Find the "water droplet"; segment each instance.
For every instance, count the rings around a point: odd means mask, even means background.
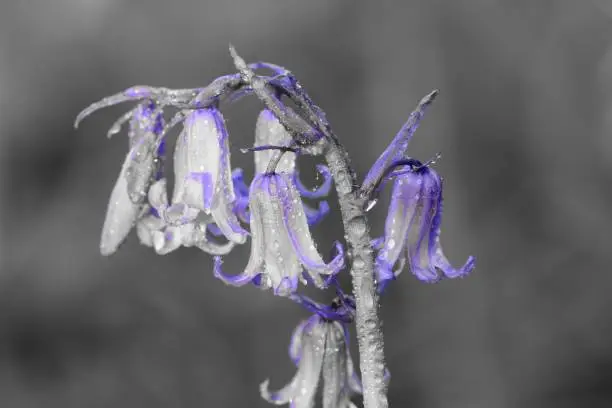
[[[358,255],[353,261],[353,267],[356,269],[362,269],[365,265],[365,264],[364,260],[360,257]]]
[[[272,245],[273,249],[278,249],[280,247],[280,243],[279,242],[275,240],[276,241],[273,241]]]
[[[107,134],[109,138],[110,137],[120,132],[121,128],[121,124],[117,123],[110,128]]]
[[[395,244],[395,240],[392,238],[388,240],[387,244],[387,248],[390,250],[394,248],[396,243]]]
[[[377,204],[378,200],[379,199],[373,199],[368,202],[365,208],[365,211],[368,212],[373,209],[376,204]]]

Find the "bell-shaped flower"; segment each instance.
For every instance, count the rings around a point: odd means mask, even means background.
[[[268,173],[256,175],[251,185],[249,194],[250,224],[252,243],[250,258],[243,273],[232,277],[224,275],[221,269],[221,258],[215,258],[215,275],[226,283],[237,287],[251,282],[265,288],[272,288],[277,295],[287,295],[296,291],[299,278],[307,279],[302,275],[305,269],[308,278],[318,287],[323,288],[328,285],[321,275],[327,276],[328,281],[344,267],[344,254],[340,244],[336,243],[337,254],[332,261],[326,264],[317,250],[310,233],[300,196],[289,174]]]
[[[443,277],[452,278],[465,276],[475,267],[475,258],[470,256],[464,265],[457,269],[451,266],[443,252],[440,242],[440,232],[442,216],[442,181],[435,170],[412,159],[406,165],[410,169],[399,172],[394,182],[389,210],[386,220],[384,238],[376,259],[378,287],[380,291],[384,290],[386,284],[400,274],[406,259],[412,272],[418,279],[428,282],[436,282]],[[398,267],[394,270],[396,263]]]
[[[322,404],[323,408],[354,408],[355,406],[350,400],[351,396],[362,393],[362,385],[355,371],[349,348],[349,338],[347,324],[333,319],[333,315],[337,312],[336,306],[326,307],[317,306],[314,315],[310,318],[301,322],[293,332],[289,350],[290,357],[298,369],[292,380],[283,388],[274,392],[269,391],[269,380],[264,381],[260,387],[261,396],[267,401],[276,405],[291,404],[291,408],[309,408],[314,406],[314,401],[320,378],[323,377]]]
[[[186,119],[183,131],[178,138],[174,158],[174,166],[175,184],[172,199],[172,206],[184,205],[190,208],[199,210],[208,215],[228,240],[240,244],[244,243],[248,234],[241,226],[233,211],[233,207],[236,200],[231,171],[228,137],[223,117],[220,111],[215,108],[193,110]]]
[[[130,112],[131,118],[129,136],[129,151],[124,161],[118,178],[111,194],[101,235],[100,250],[103,255],[109,255],[114,253],[127,236],[146,206],[146,198],[150,184],[157,175],[162,164],[164,152],[164,144],[162,139],[163,119],[161,111],[151,102],[145,102]]]
[[[219,243],[209,236],[208,229],[212,222],[211,216],[206,214],[202,211],[187,206],[183,204],[168,206],[166,179],[162,178],[154,183],[149,190],[149,204],[151,209],[150,213],[139,220],[137,226],[137,230],[140,242],[144,245],[153,247],[158,254],[163,255],[176,250],[181,246],[188,247],[194,246],[212,255],[224,255],[230,252],[236,244],[231,241]]]
[[[276,167],[275,172],[289,174],[298,191],[303,198],[318,199],[326,197],[330,190],[333,180],[330,172],[327,166],[320,164],[316,166],[318,172],[323,178],[323,182],[321,186],[313,190],[306,187],[301,181],[296,166],[296,161],[297,157],[295,152],[285,152]],[[264,109],[259,115],[256,123],[255,136],[255,148],[262,147],[289,147],[292,142],[292,137],[286,130],[273,113],[269,109]],[[254,150],[255,174],[263,174],[267,172],[267,168],[277,151],[270,148],[270,150]],[[304,210],[306,214],[309,225],[313,225],[321,221],[329,211],[329,206],[327,201],[320,201],[317,208],[313,208],[304,202]]]

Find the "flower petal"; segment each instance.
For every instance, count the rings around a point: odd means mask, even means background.
[[[267,380],[260,385],[260,391],[262,398],[271,403],[278,405],[286,404],[291,402],[293,408],[308,408],[312,407],[318,384],[323,363],[327,333],[327,329],[325,323],[321,322],[311,326],[311,330],[305,331],[302,340],[303,343],[302,354],[297,371],[291,382],[280,390],[275,392],[270,392],[268,388],[269,381]]]
[[[251,200],[250,206],[252,214],[250,222],[251,236],[251,251],[248,263],[243,273],[233,277],[224,274],[221,268],[221,258],[216,256],[215,261],[214,276],[227,284],[235,286],[241,286],[252,281],[257,275],[263,272],[264,266],[265,247],[264,242],[264,230],[262,209],[260,201],[262,192],[257,192],[252,185]]]
[[[127,188],[130,199],[135,203],[141,203],[147,195],[149,187],[157,170],[159,162],[156,158],[157,136],[152,134],[147,134],[136,140],[131,149],[128,156],[129,160],[125,175],[127,182]]]
[[[290,179],[279,175],[279,196],[281,200],[283,214],[282,217],[285,227],[294,249],[300,261],[309,272],[316,283],[320,274],[329,275],[333,275],[339,272],[344,266],[344,254],[340,245],[335,245],[338,253],[334,259],[327,264],[322,259],[316,248],[308,227],[307,221],[298,191],[293,184]]]
[[[420,194],[420,201],[419,212],[416,217],[418,221],[412,225],[410,233],[410,240],[416,238],[416,241],[408,243],[408,250],[410,266],[413,274],[419,279],[423,281],[433,283],[439,281],[440,276],[432,262],[431,234],[434,217],[437,212],[441,195],[441,185],[439,177],[430,169],[424,169],[422,186]]]
[[[415,173],[408,173],[395,180],[393,187],[390,205],[385,224],[385,232],[384,241],[380,250],[377,256],[376,262],[378,289],[381,294],[389,280],[394,279],[402,270],[393,271],[394,266],[404,251],[410,229],[415,222],[415,217],[417,213],[423,181],[423,175]]]
[[[172,203],[183,202],[188,205],[210,213],[213,199],[213,194],[217,187],[222,150],[219,142],[220,137],[212,109],[200,109],[191,113],[185,121],[184,130],[179,136],[175,150],[175,186]]]
[[[432,226],[429,238],[430,253],[429,255],[434,266],[442,271],[445,277],[450,278],[463,277],[470,273],[475,268],[475,259],[473,256],[469,256],[465,264],[461,268],[457,269],[452,266],[444,254],[440,242],[440,232],[443,209],[443,201],[442,192],[440,192],[437,211],[432,222]]]
[[[289,348],[289,355],[291,359],[296,366],[298,365],[301,358],[303,344],[302,340],[305,330],[310,330],[310,327],[313,323],[318,321],[318,317],[314,316],[302,321],[298,325],[292,334],[291,340]]]
[[[260,204],[262,209],[263,227],[263,240],[265,244],[265,262],[264,273],[269,279],[276,295],[286,296],[294,292],[297,288],[298,279],[302,272],[302,268],[287,233],[283,218],[282,206],[280,197],[283,187],[281,174],[259,174],[252,183],[251,193]],[[252,220],[256,214],[252,214]]]
[[[102,230],[100,245],[100,251],[102,255],[107,256],[113,254],[125,239],[136,222],[142,209],[146,204],[133,202],[128,193],[126,173],[131,160],[129,153],[125,160],[120,173],[112,191],[108,205],[105,219]]]
[[[241,244],[245,243],[249,233],[241,227],[240,223],[233,210],[233,205],[226,201],[226,196],[222,195],[218,197],[218,201],[212,212],[212,216],[215,223],[220,230],[227,239],[236,243]]]
[[[162,230],[153,232],[153,245],[156,253],[160,255],[164,255],[169,253],[179,248],[182,242],[181,241],[182,239],[180,227],[173,226],[169,226]]]
[[[275,146],[288,146],[292,141],[292,137],[286,130],[273,113],[267,109],[263,109],[259,115],[256,123],[255,136],[255,146],[264,146],[268,145]],[[276,152],[275,150],[254,151],[255,169],[256,174],[261,174],[266,172],[269,163]],[[286,152],[282,157],[276,168],[276,172],[281,173],[294,173],[296,157],[295,153],[290,152]]]
[[[336,408],[345,406],[348,399],[347,387],[346,352],[346,346],[343,329],[341,324],[337,322],[326,323],[328,333],[325,348],[325,354],[322,371],[322,375],[324,382],[322,397],[323,397],[323,408]]]
[[[359,394],[363,394],[363,389],[361,381],[356,371],[355,370],[354,365],[350,351],[350,346],[348,326],[345,324],[343,327],[346,355],[346,362],[347,384],[349,389],[352,393]]]
[[[248,197],[249,193],[249,188],[244,180],[244,174],[243,169],[237,168],[232,171],[232,177],[234,189],[237,197]]]
[[[235,247],[235,243],[231,241],[221,244],[208,240],[199,241],[195,244],[198,248],[207,253],[214,256],[218,256],[227,255]]]
[[[313,199],[326,197],[329,193],[332,183],[333,179],[328,167],[319,163],[316,167],[320,175],[322,175],[324,179],[323,184],[319,187],[313,190],[310,189],[303,185],[299,176],[299,171],[296,169],[294,176],[294,182],[301,196],[306,198]]]
[[[150,187],[148,193],[148,199],[149,203],[157,212],[161,218],[164,218],[163,214],[165,213],[168,207],[167,183],[165,178],[161,178],[153,183]]]
[[[201,218],[203,214],[200,210],[189,206],[183,203],[178,203],[168,206],[163,214],[164,220],[170,225],[181,225],[193,222],[198,218]],[[210,219],[210,216],[206,216],[205,218]]]
[[[329,213],[330,209],[329,204],[325,201],[320,201],[318,204],[318,208],[314,209],[307,205],[308,204],[303,204],[304,210],[307,220],[309,226],[313,226],[317,224]]]
[[[163,221],[159,218],[153,215],[149,215],[142,218],[137,222],[136,227],[138,237],[141,244],[146,246],[153,247],[153,232],[161,230],[165,225]]]

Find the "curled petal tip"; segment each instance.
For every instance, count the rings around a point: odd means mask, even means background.
[[[228,285],[235,286],[242,286],[252,281],[253,281],[254,277],[244,273],[239,275],[233,276],[229,276],[224,273],[222,269],[222,264],[223,262],[221,256],[214,256],[214,264],[213,273],[215,278],[219,279]]]
[[[269,383],[270,381],[271,380],[267,379],[261,383],[259,388],[260,390],[260,394],[263,399],[269,402],[273,402],[272,396],[269,390]]]
[[[116,247],[112,247],[101,244],[100,247],[100,254],[103,256],[109,256],[115,253],[117,249]]]
[[[462,267],[458,269],[452,269],[444,271],[445,276],[449,278],[465,277],[466,276],[473,271],[474,267],[475,269],[476,257],[470,256]]]

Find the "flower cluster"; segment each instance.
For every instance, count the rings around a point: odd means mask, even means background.
[[[355,372],[349,348],[349,339],[348,324],[352,322],[355,307],[353,298],[341,293],[330,306],[321,305],[304,296],[292,295],[292,299],[307,308],[314,315],[299,323],[293,333],[289,348],[289,356],[298,369],[295,376],[284,388],[274,392],[269,391],[269,380],[264,381],[259,388],[263,399],[277,405],[289,404],[295,408],[307,408],[313,406],[315,396],[321,376],[324,384],[322,392],[323,408],[354,408],[355,406],[350,400],[351,396],[362,393],[361,381]]]
[[[117,121],[109,133],[117,133],[122,124],[129,121],[129,151],[112,193],[102,233],[101,251],[105,256],[114,253],[134,226],[142,244],[153,248],[159,255],[168,254],[181,246],[194,247],[215,256],[215,276],[228,284],[237,286],[252,283],[262,288],[271,288],[275,294],[286,296],[296,292],[299,281],[312,282],[319,288],[326,288],[329,280],[344,268],[344,249],[336,242],[337,255],[326,263],[317,250],[309,228],[320,221],[330,210],[325,198],[329,192],[332,180],[328,167],[318,164],[317,170],[323,178],[322,185],[314,190],[307,188],[300,180],[297,168],[297,152],[289,148],[293,138],[270,110],[264,109],[259,115],[255,128],[255,146],[253,150],[255,175],[249,187],[245,182],[242,169],[232,169],[227,128],[218,104],[181,111],[171,122],[175,125],[182,122],[183,126],[176,142],[173,159],[174,188],[169,200],[166,177],[162,164],[165,160],[166,136],[170,127],[164,122],[163,103],[158,99],[146,99]],[[228,254],[236,245],[244,244],[251,235],[251,256],[243,274],[231,277],[222,272],[220,256]],[[97,109],[126,99],[115,95],[94,104],[79,115],[79,121]],[[273,170],[267,168],[282,147],[287,148]],[[120,95],[150,96],[151,92],[136,92],[131,88]],[[304,202],[304,198],[318,201],[316,208]],[[250,233],[244,226],[248,223]]]
[[[340,291],[336,278],[347,260],[343,246],[337,241],[333,258],[326,262],[317,249],[309,228],[321,221],[331,210],[326,199],[333,181],[331,170],[320,163],[316,168],[323,181],[317,189],[308,188],[300,180],[297,158],[301,154],[319,154],[340,144],[331,133],[324,113],[313,103],[290,72],[273,64],[259,63],[247,65],[231,50],[240,73],[220,77],[204,88],[174,90],[144,86],[136,86],[92,104],[78,115],[75,125],[98,109],[128,101],[137,101],[136,106],[118,119],[107,132],[109,137],[119,132],[124,124],[128,124],[128,152],[110,197],[100,240],[100,250],[103,255],[113,255],[134,228],[141,243],[163,256],[182,247],[196,247],[214,257],[214,276],[231,286],[254,285],[295,301],[313,314],[310,318],[300,323],[293,334],[289,353],[298,370],[292,381],[278,392],[269,392],[267,380],[261,386],[261,397],[277,405],[290,403],[295,408],[312,406],[321,375],[323,379],[323,406],[327,408],[352,408],[351,395],[362,392],[361,382],[355,373],[349,350],[347,325],[353,322],[357,308],[354,299]],[[440,241],[442,206],[442,179],[432,167],[433,161],[423,163],[407,155],[408,145],[424,114],[436,95],[436,90],[423,99],[400,131],[374,164],[360,187],[351,192],[352,206],[362,208],[360,216],[375,206],[383,186],[389,181],[394,182],[383,236],[372,241],[371,249],[375,256],[373,276],[380,294],[402,271],[406,264],[418,279],[427,282],[464,276],[474,268],[475,260],[471,256],[461,268],[453,268],[443,253]],[[254,178],[248,183],[241,168],[232,168],[228,130],[220,107],[222,102],[232,102],[254,92],[266,105],[257,118],[253,146],[242,151],[252,152],[254,159]],[[250,258],[242,273],[228,275],[223,270],[223,257],[250,240]],[[335,286],[338,296],[330,306],[325,306],[297,293],[300,282],[322,289]],[[172,175],[165,168],[168,131],[178,125],[182,126],[174,146]],[[364,256],[348,252],[354,259],[353,271],[365,268]],[[282,103],[283,95],[291,98],[299,110],[300,115]],[[272,69],[274,76],[255,76],[252,69]],[[347,179],[348,166],[336,172],[336,182]],[[378,369],[378,384],[388,381]],[[173,181],[171,195],[168,186],[169,175]],[[369,294],[375,291],[369,278]],[[370,238],[363,235],[366,246]]]

